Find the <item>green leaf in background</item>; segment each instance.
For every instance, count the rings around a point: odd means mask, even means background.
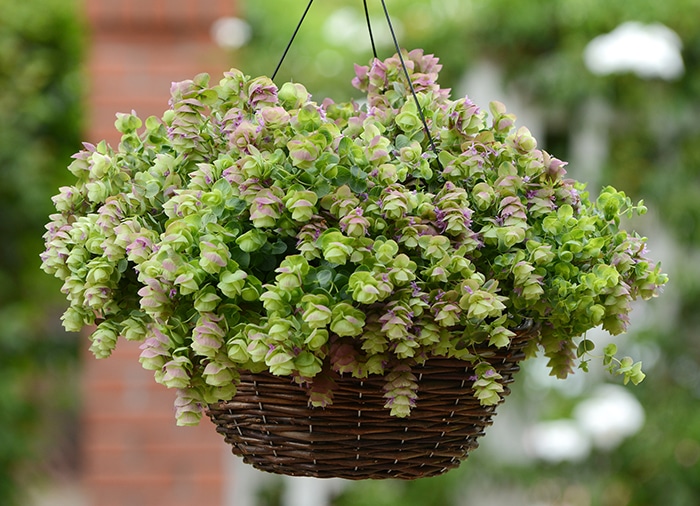
[[[58,298],[49,296],[57,287],[55,281],[37,275],[44,223],[51,209],[50,198],[57,184],[62,186],[70,175],[65,169],[66,161],[79,145],[81,125],[81,78],[79,70],[83,48],[83,27],[76,2],[61,0],[35,0],[30,2],[0,1],[0,152],[0,214],[0,232],[3,238],[0,248],[0,404],[0,501],[9,505],[26,504],[24,495],[31,481],[39,478],[39,461],[66,441],[65,426],[60,420],[70,421],[76,410],[76,391],[69,371],[74,368],[77,356],[75,339],[66,337],[57,319],[63,305]]]

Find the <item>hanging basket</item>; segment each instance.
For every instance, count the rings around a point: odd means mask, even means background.
[[[251,78],[234,68],[215,86],[206,74],[172,85],[170,111],[144,123],[135,115],[119,115],[116,124],[123,137],[116,151],[106,143],[86,144],[69,168],[78,180],[52,199],[57,210],[47,227],[41,268],[61,279],[70,306],[62,318],[66,329],[76,331],[94,325],[91,349],[98,358],[109,357],[119,337],[142,342],[140,362],[160,383],[177,390],[176,417],[180,426],[199,423],[203,407],[235,453],[258,469],[295,476],[412,479],[440,474],[459,465],[477,445],[531,343],[544,350],[554,375],[564,377],[593,343],[573,340],[599,324],[614,335],[626,330],[632,300],[654,297],[668,278],[645,255],[645,239],[619,228],[620,217],[646,211],[610,186],[593,203],[573,180],[565,179],[564,163],[540,150],[527,128],[514,129],[514,118],[501,103],[490,104],[491,118],[466,98],[453,101],[438,83],[439,60],[419,49],[403,54],[395,39],[396,56],[356,69],[355,87],[368,95],[366,109],[356,102],[316,104],[302,85],[290,82],[278,88],[268,77]],[[644,379],[639,364],[614,358],[614,348],[606,347],[604,362],[610,370],[636,383]],[[329,370],[372,375],[362,380],[349,375],[333,377],[334,387],[320,392]],[[537,325],[506,329],[530,320],[547,322],[540,333]],[[316,404],[334,401],[324,408],[309,407],[309,389]]]
[[[412,479],[437,475],[458,466],[478,444],[478,439],[492,422],[495,406],[481,406],[472,389],[474,374],[471,364],[457,359],[431,358],[422,366],[412,369],[419,381],[418,399],[408,418],[390,416],[382,390],[386,378],[374,376],[363,380],[346,376],[336,378],[337,387],[333,394],[333,404],[325,408],[306,407],[308,394],[304,389],[292,383],[289,378],[263,373],[243,375],[234,400],[209,405],[208,415],[232,448],[233,453],[258,469],[279,474],[325,478],[336,477],[354,480],[395,478]],[[490,363],[503,378],[503,384],[510,383],[524,356],[522,349],[538,331],[534,326],[519,329],[509,349],[491,351]]]

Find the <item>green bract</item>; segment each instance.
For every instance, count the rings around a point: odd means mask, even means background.
[[[488,355],[472,346],[508,347],[517,326],[533,320],[541,330],[527,351],[543,350],[553,374],[564,378],[593,345],[577,338],[599,324],[614,335],[626,330],[631,300],[655,296],[667,279],[645,255],[645,239],[620,229],[620,216],[645,210],[608,186],[593,203],[580,184],[565,178],[564,163],[537,148],[533,136],[497,103],[491,105],[491,120],[465,97],[454,101],[437,85],[438,60],[414,50],[406,55],[406,64],[438,152],[432,152],[397,56],[358,69],[354,85],[367,94],[367,104],[314,102],[301,84],[274,85],[267,77],[250,78],[233,69],[215,86],[206,74],[172,86],[171,107],[161,119],[147,118],[145,125],[133,115],[118,115],[117,128],[124,134],[118,147],[86,145],[69,167],[77,181],[54,197],[57,212],[47,227],[43,269],[61,278],[70,306],[63,318],[71,331],[95,324],[91,348],[97,357],[109,356],[119,337],[142,341],[141,362],[161,384],[178,389],[177,414],[179,424],[197,423],[205,404],[233,397],[240,371],[269,371],[308,386],[313,406],[332,403],[332,373],[386,375],[386,405],[395,416],[407,416],[420,394],[411,368],[434,356],[456,357],[474,363],[476,396],[486,405],[498,403],[503,388]],[[637,365],[607,349],[603,362],[635,383],[644,377]]]

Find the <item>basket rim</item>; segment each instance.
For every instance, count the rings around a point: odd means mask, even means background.
[[[478,440],[492,421],[498,405],[482,406],[473,394],[472,364],[459,358],[431,357],[421,366],[415,367],[418,384],[418,398],[410,416],[403,418],[390,416],[381,387],[384,377],[376,374],[367,378],[355,378],[350,375],[339,375],[332,404],[322,409],[308,406],[306,391],[289,377],[275,376],[268,372],[242,374],[239,392],[232,400],[210,404],[205,411],[236,455],[261,470],[278,474],[323,478],[368,479],[413,479],[440,474],[459,465],[478,445]],[[538,330],[533,325],[520,330],[511,347],[500,352],[494,367],[504,378],[501,402],[510,392],[509,386],[524,357],[522,349]]]

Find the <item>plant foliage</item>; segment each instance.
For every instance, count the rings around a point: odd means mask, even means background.
[[[322,406],[333,401],[327,374],[385,375],[386,406],[395,416],[408,416],[419,395],[411,368],[432,356],[452,356],[475,364],[474,391],[484,405],[499,403],[502,388],[485,352],[475,352],[477,342],[496,348],[508,347],[515,327],[532,320],[542,328],[528,350],[544,349],[552,374],[564,378],[592,347],[576,339],[597,325],[616,335],[626,330],[631,300],[654,297],[667,278],[646,256],[645,239],[620,228],[621,217],[646,210],[610,186],[593,202],[582,185],[565,177],[564,163],[538,148],[534,137],[499,103],[491,103],[490,116],[466,98],[454,100],[438,85],[438,59],[417,50],[402,55],[417,98],[413,100],[399,55],[356,68],[354,86],[366,94],[366,103],[314,102],[302,84],[287,83],[278,88],[266,77],[251,78],[234,69],[214,86],[206,74],[172,86],[171,109],[144,122],[134,115],[120,114],[115,125],[124,136],[116,150],[104,143],[86,146],[69,168],[76,180],[53,198],[57,212],[47,226],[43,269],[61,279],[70,305],[62,320],[72,332],[96,323],[91,349],[99,359],[110,355],[119,337],[142,342],[141,364],[155,372],[156,381],[177,389],[177,415],[179,424],[198,423],[203,405],[234,396],[240,371],[269,371],[308,386],[311,405]],[[639,365],[608,352],[605,359],[612,369],[636,383],[644,379]],[[420,113],[430,127],[428,137]]]

